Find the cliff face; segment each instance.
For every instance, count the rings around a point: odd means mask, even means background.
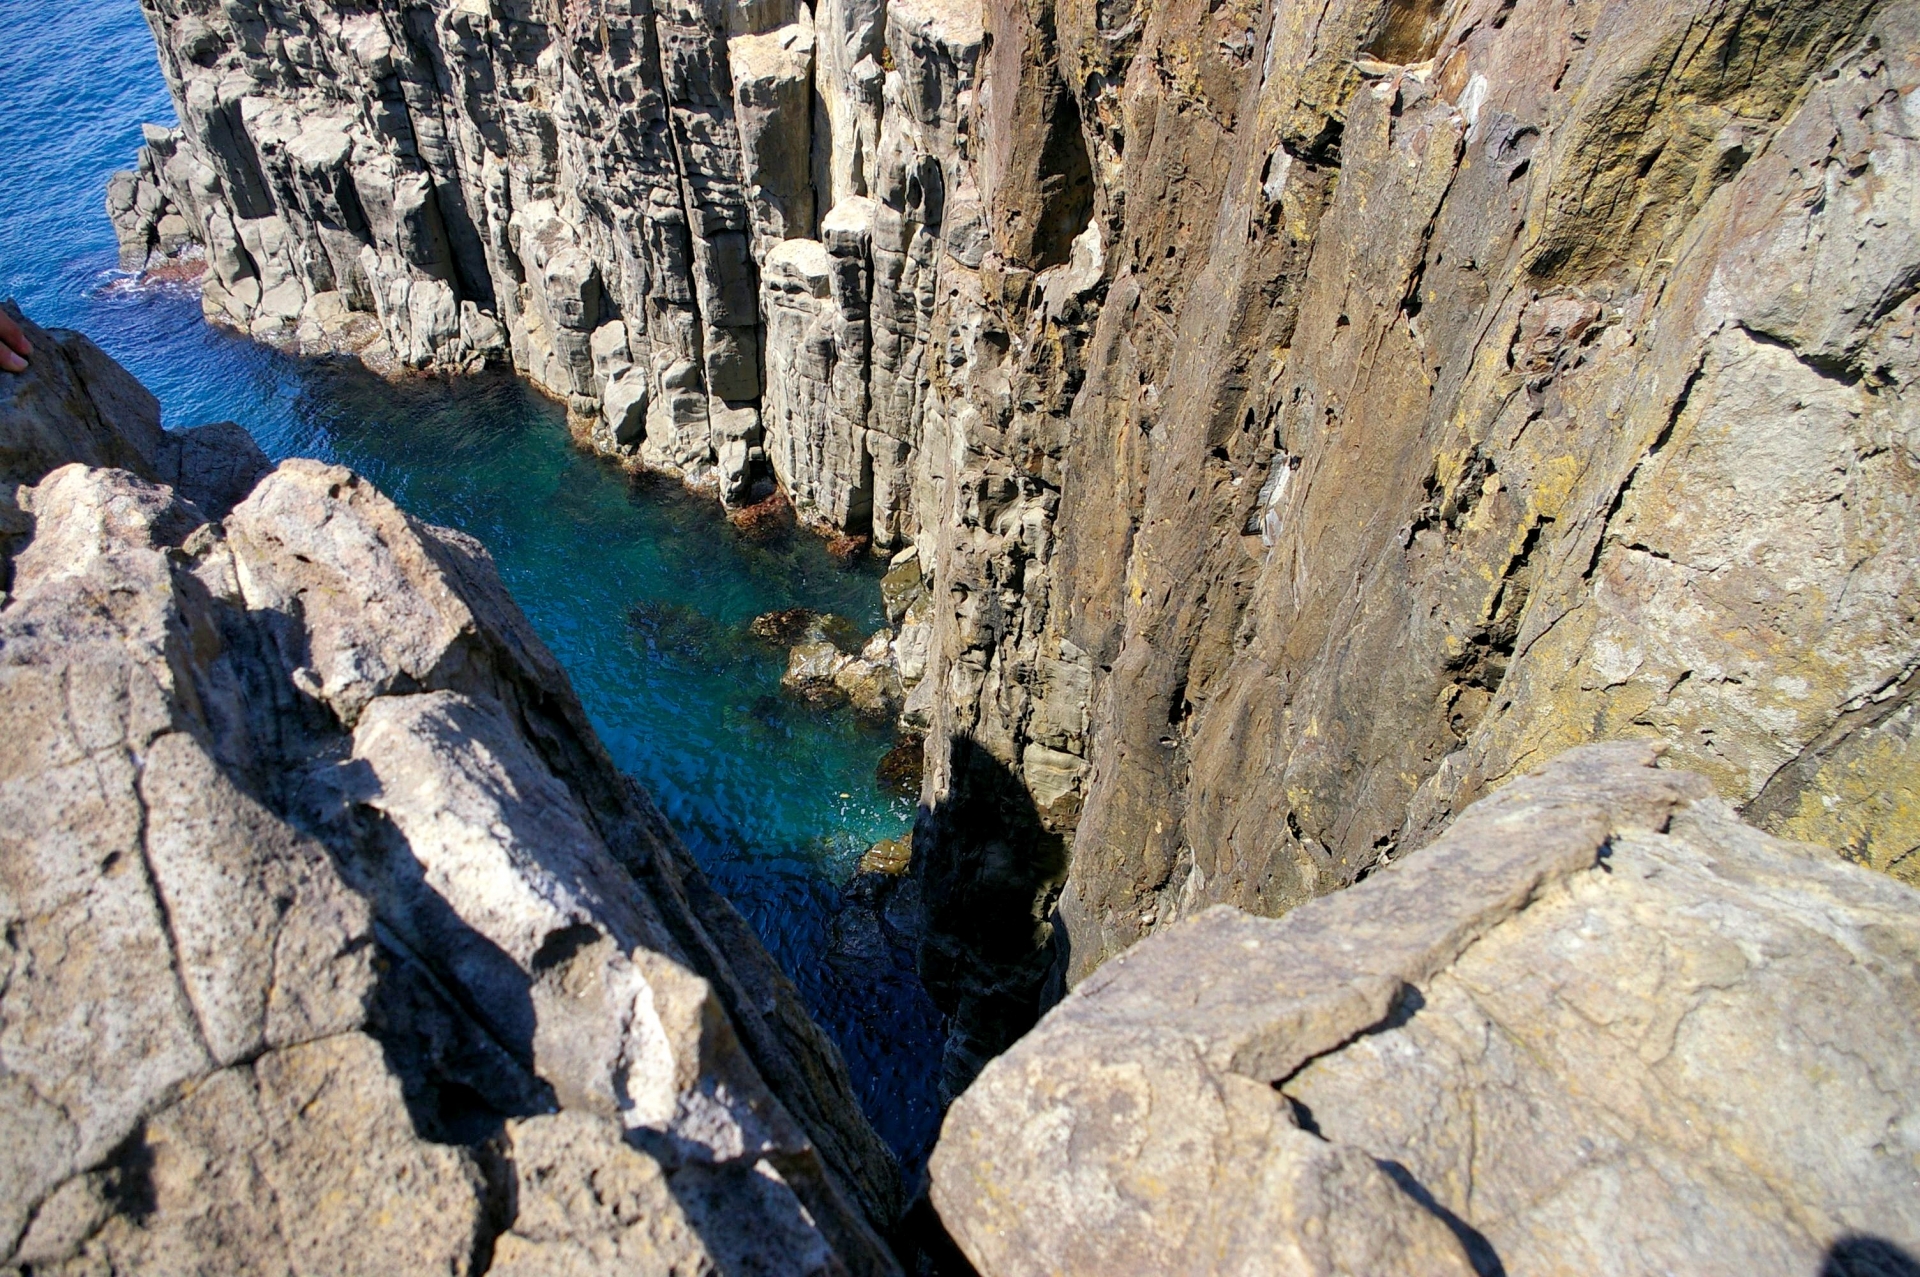
[[[351,471],[304,461],[273,467],[234,425],[164,436],[155,400],[83,337],[28,328],[37,354],[27,374],[0,379],[7,594],[0,612],[0,702],[9,728],[0,751],[0,1269],[40,1273],[156,1272],[552,1274],[597,1270],[897,1273],[880,1236],[900,1211],[893,1160],[858,1111],[839,1058],[739,916],[712,890],[650,803],[607,759],[563,673],[510,600],[478,543],[413,521]]]
[[[1144,934],[1216,902],[1277,914],[1425,844],[1464,803],[1570,744],[1618,736],[1657,737],[1760,825],[1920,879],[1920,764],[1911,746],[1920,628],[1912,542],[1920,460],[1913,406],[1920,10],[1904,0],[1389,0],[932,4],[476,0],[358,5],[146,2],[182,115],[113,198],[133,258],[190,230],[208,246],[208,308],[262,332],[385,346],[404,363],[457,365],[498,351],[570,404],[597,444],[749,501],[778,483],[812,521],[912,554],[926,592],[906,611],[896,653],[929,754],[915,858],[930,913],[924,973],[955,1019],[953,1086],[1034,1019],[1050,971],[1076,980]]]
[[[810,519],[897,546],[909,531],[927,313],[942,242],[977,261],[985,242],[962,183],[967,101],[980,34],[977,14],[849,2],[810,10],[783,0],[704,5],[506,3],[223,5],[156,0],[147,5],[183,127],[152,132],[140,173],[122,177],[109,197],[130,263],[176,242],[182,220],[209,253],[208,314],[256,331],[381,353],[409,366],[460,366],[509,352],[516,367],[570,405],[597,445],[717,488],[729,504],[767,495],[776,477]]]

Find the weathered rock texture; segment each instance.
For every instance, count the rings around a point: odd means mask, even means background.
[[[823,0],[814,11],[779,0],[437,0],[430,4],[147,0],[182,117],[114,198],[137,256],[182,216],[208,246],[211,308],[254,326],[347,306],[375,314],[407,362],[458,364],[501,344],[614,449],[749,500],[777,481],[807,519],[914,556],[926,602],[896,647],[909,718],[930,742],[916,863],[931,914],[926,972],[953,1021],[953,1087],[1036,1016],[1051,973],[1074,981],[1155,928],[1219,902],[1275,915],[1418,848],[1475,796],[1575,743],[1628,735],[1661,739],[1759,825],[1920,882],[1916,540],[1915,293],[1920,284],[1919,12],[1912,0],[1029,0]]]
[[[28,374],[0,379],[0,461],[6,486],[8,592],[0,616],[0,932],[0,1269],[35,1273],[262,1273],[897,1272],[878,1236],[898,1212],[893,1161],[857,1111],[842,1063],[739,917],[715,895],[649,802],[603,754],[563,673],[508,598],[482,547],[462,535],[416,523],[349,470],[293,460],[274,470],[236,427],[163,435],[154,399],[80,335],[29,329],[36,351]]]
[[[1726,1274],[1904,1271],[1835,1264],[1848,1247],[1920,1250],[1920,1121],[1920,892],[1813,847],[1775,839],[1741,823],[1700,775],[1653,769],[1650,745],[1582,747],[1469,808],[1438,843],[1360,885],[1271,921],[1215,906],[1107,964],[985,1072],[951,1110],[933,1161],[933,1200],[953,1235],[986,1277],[1049,1273]]]

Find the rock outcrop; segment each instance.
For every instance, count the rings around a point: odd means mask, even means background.
[[[209,310],[254,329],[373,322],[401,361],[455,367],[498,350],[571,407],[597,445],[749,502],[777,483],[808,521],[912,558],[924,599],[894,646],[909,721],[929,742],[915,860],[929,912],[927,978],[953,1022],[951,1091],[1035,1018],[1045,1001],[1145,935],[1220,902],[1275,915],[1416,851],[1473,799],[1574,744],[1628,735],[1661,740],[1759,826],[1920,882],[1920,756],[1911,747],[1920,652],[1915,409],[1920,9],[1910,0],[1238,0],[828,1],[436,0],[423,4],[146,0],[181,116],[113,195],[132,258],[173,243],[182,218],[207,251]]]
[[[933,1202],[983,1277],[1049,1273],[1726,1274],[1907,1271],[1841,1262],[1849,1254],[1920,1252],[1920,1140],[1912,1100],[1920,1084],[1920,892],[1741,823],[1700,775],[1654,769],[1652,746],[1584,746],[1469,808],[1438,843],[1351,889],[1269,921],[1218,905],[1142,943],[1089,979],[986,1071],[950,1112],[933,1160]]]
[[[212,1271],[273,1273],[898,1272],[881,1236],[900,1211],[893,1160],[857,1110],[842,1062],[739,916],[716,895],[645,796],[610,764],[561,670],[508,598],[483,548],[464,535],[416,523],[349,470],[298,460],[273,468],[237,427],[165,435],[154,399],[83,337],[29,328],[36,352],[28,374],[0,378],[8,579],[0,620],[0,696],[8,726],[0,779],[0,1269],[38,1274]]]

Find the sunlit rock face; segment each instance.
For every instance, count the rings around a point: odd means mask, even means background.
[[[0,756],[0,973],[0,1268],[50,1273],[221,1271],[566,1274],[614,1264],[618,1271],[897,1273],[882,1237],[901,1209],[894,1162],[857,1108],[843,1063],[741,918],[713,890],[645,795],[609,761],[567,680],[471,537],[416,522],[351,470],[298,459],[274,468],[237,426],[163,434],[155,399],[81,335],[27,327],[36,351],[27,373],[0,378],[6,600],[0,608],[0,697],[9,731]]]
[[[147,0],[181,115],[111,196],[131,261],[195,239],[206,247],[209,310],[242,327],[427,367],[503,357],[571,406],[583,438],[746,503],[780,487],[806,521],[917,565],[925,594],[894,645],[908,718],[929,742],[914,863],[929,913],[922,967],[953,1024],[947,1083],[956,1092],[1055,996],[1145,935],[1218,902],[1276,915],[1418,850],[1472,799],[1574,744],[1655,737],[1756,824],[1912,880],[1920,873],[1920,763],[1911,745],[1920,644],[1913,377],[1919,16],[1907,0],[1390,0],[1055,3],[509,3],[206,5]]]

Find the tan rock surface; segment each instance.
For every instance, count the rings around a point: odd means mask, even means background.
[[[1699,775],[1653,769],[1646,745],[1579,749],[1469,808],[1439,842],[1353,888],[1269,921],[1217,906],[1145,942],[1086,981],[980,1078],[950,1111],[933,1163],[933,1202],[983,1275],[1137,1271],[1213,1273],[1814,1273],[1845,1239],[1869,1236],[1910,1251],[1920,1244],[1920,1131],[1915,1122],[1920,896],[1907,886],[1741,824]]]

